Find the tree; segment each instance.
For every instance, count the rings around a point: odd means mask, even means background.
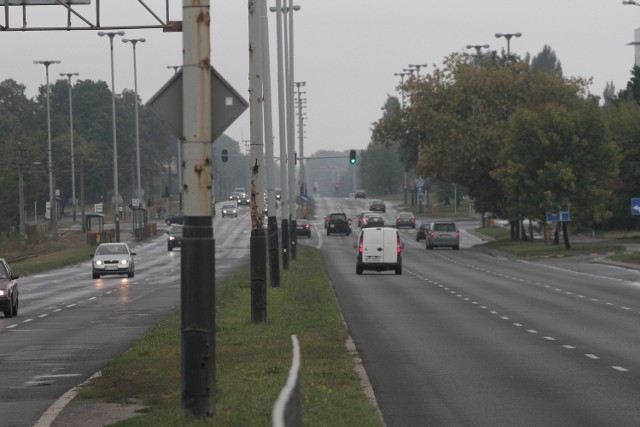
[[[618,148],[611,140],[602,112],[590,102],[584,101],[582,107],[569,110],[563,107],[548,105],[540,111],[533,111],[522,108],[515,112],[510,121],[510,133],[500,155],[503,166],[497,169],[493,174],[502,184],[512,201],[511,206],[515,206],[519,212],[532,218],[544,218],[545,211],[556,212],[570,208],[572,217],[579,224],[600,224],[612,214],[606,209],[612,192],[605,183],[617,176],[619,159]],[[565,247],[570,248],[565,226],[563,230],[565,235]]]
[[[560,77],[562,76],[562,69],[561,62],[557,58],[554,50],[549,46],[545,45],[540,53],[532,58],[531,65],[531,70],[534,72],[544,71],[553,73]]]
[[[395,146],[388,147],[381,144],[370,143],[366,150],[361,151],[359,164],[361,169],[361,180],[369,194],[378,195],[383,195],[397,193],[403,184],[404,168],[401,162]]]
[[[614,101],[616,100],[615,85],[611,82],[607,82],[603,91],[603,98],[605,105],[609,104]]]

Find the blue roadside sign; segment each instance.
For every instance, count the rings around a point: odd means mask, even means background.
[[[552,212],[548,212],[547,210],[546,215],[546,222],[571,222],[570,211]]]
[[[634,215],[640,215],[640,198],[632,198],[631,201],[631,214]]]
[[[308,198],[308,196],[306,195],[301,195],[300,198],[301,203],[303,203],[303,204],[307,202]]]

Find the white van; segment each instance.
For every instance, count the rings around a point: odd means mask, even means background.
[[[405,245],[401,242],[398,231],[394,228],[380,227],[373,227],[371,228],[365,228],[361,230],[357,243],[354,243],[354,248],[357,249],[356,274],[360,275],[365,270],[373,270],[377,271],[394,270],[396,275],[402,274],[402,251]]]

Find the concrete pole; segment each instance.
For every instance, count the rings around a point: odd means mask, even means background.
[[[296,246],[297,242],[296,229],[296,224],[294,220],[299,215],[295,211],[295,197],[296,193],[295,172],[295,121],[293,87],[295,79],[294,76],[294,49],[293,26],[293,13],[294,11],[293,0],[289,0],[289,6],[284,8],[288,15],[288,47],[288,54],[284,59],[288,58],[287,65],[287,72],[288,70],[286,89],[287,87],[287,135],[289,159],[288,160],[290,209],[290,225],[291,259],[296,261]],[[285,39],[287,34],[287,27],[285,27]]]
[[[210,11],[209,0],[183,0],[183,135],[182,142],[183,148],[184,212],[185,216],[181,262],[181,322],[182,334],[181,351],[182,387],[182,406],[186,416],[204,417],[215,415],[216,380],[215,299],[215,242],[213,236],[211,187],[213,182],[212,165],[211,102],[211,82],[212,78],[210,40]]]
[[[262,112],[262,51],[261,30],[261,0],[249,0],[249,80],[250,138],[250,159],[251,181],[250,185],[251,199],[250,205],[252,226],[250,240],[251,301],[251,322],[256,323],[263,323],[267,322],[266,277],[266,245],[265,232],[263,226],[263,214],[260,203],[263,196],[263,189],[260,184],[261,171],[264,162],[262,136],[263,119]]]
[[[285,109],[286,105],[285,98],[284,52],[283,51],[283,10],[281,0],[276,0],[276,8],[277,56],[278,99],[279,117],[280,160],[281,209],[282,221],[281,229],[282,231],[282,248],[283,270],[289,270],[289,253],[290,249],[289,228],[289,218],[290,214],[289,207],[289,197],[288,178],[287,155],[286,116]]]
[[[75,167],[74,144],[73,110],[72,93],[72,85],[71,80],[73,76],[78,76],[80,73],[60,73],[61,76],[67,77],[68,81],[69,88],[68,92],[69,100],[70,133],[70,143],[71,165],[72,187],[73,213],[73,222],[76,222],[77,208],[76,194],[75,179]]]
[[[279,256],[278,241],[278,227],[276,213],[276,200],[274,170],[274,150],[271,84],[270,63],[269,36],[266,0],[260,0],[262,28],[261,34],[262,44],[262,73],[264,77],[263,86],[263,96],[265,143],[266,162],[265,160],[267,195],[267,210],[269,266],[271,285],[275,287],[280,286]]]
[[[299,147],[300,169],[300,195],[306,195],[306,179],[305,175],[304,154],[304,138],[303,127],[302,104],[302,93],[300,88],[306,86],[306,82],[294,82],[297,88],[297,92],[298,122],[298,135]]]

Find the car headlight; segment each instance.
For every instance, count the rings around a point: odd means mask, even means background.
[[[170,237],[169,235],[169,240],[175,240],[175,236],[171,235]]]
[[[8,296],[7,295],[7,291],[5,290],[0,290],[0,297]]]
[[[100,260],[96,260],[95,263],[95,265],[99,266],[103,264],[104,263]]]
[[[120,262],[120,264],[125,265],[127,265],[129,262],[130,261],[126,259],[122,259]]]

